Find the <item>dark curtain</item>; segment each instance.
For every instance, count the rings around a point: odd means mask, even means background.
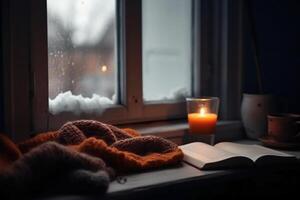
[[[276,95],[278,101],[282,112],[289,112],[300,113],[300,57],[300,2],[292,0],[262,1],[260,0],[252,0],[248,2],[255,26],[258,47],[260,55],[260,61],[262,69],[262,80],[264,89],[264,93],[268,93]],[[255,68],[253,51],[250,41],[251,43],[249,24],[246,24],[245,39],[245,57],[244,80],[244,92],[249,93],[258,93],[258,87]]]
[[[3,5],[2,7],[3,1],[1,1],[0,6],[1,13],[0,18],[0,81],[1,79],[0,84],[0,132],[4,131],[4,88],[3,83],[4,85],[3,78],[4,80],[3,65],[3,34],[2,36],[4,29],[3,31],[2,22],[3,17],[2,14],[3,13],[2,11]]]

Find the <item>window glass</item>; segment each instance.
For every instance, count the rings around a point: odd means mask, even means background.
[[[50,113],[55,114],[65,111],[70,111],[77,114],[86,113],[101,112],[105,106],[117,103],[117,86],[116,45],[116,9],[115,0],[47,0],[48,34],[48,62],[49,84],[49,109]]]
[[[143,54],[143,95],[144,101],[178,100],[190,95],[191,93],[192,78],[191,73],[191,55],[192,43],[191,39],[192,33],[192,14],[191,9],[192,0],[142,0],[142,20]]]

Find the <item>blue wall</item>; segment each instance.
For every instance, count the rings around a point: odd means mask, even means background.
[[[300,75],[299,71],[300,67],[300,2],[292,0],[262,1],[260,0],[251,0],[250,4],[254,18],[255,26],[258,39],[258,43],[261,59],[263,84],[265,93],[270,93],[276,95],[282,101],[282,111],[300,113]],[[253,93],[258,93],[258,86],[255,77],[255,68],[252,48],[250,44],[250,39],[249,28],[246,32],[246,39],[244,81],[244,92]]]

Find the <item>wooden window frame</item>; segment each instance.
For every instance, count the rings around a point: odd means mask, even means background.
[[[79,117],[72,113],[65,113],[54,115],[49,114],[48,121],[48,127],[41,127],[40,130],[58,128],[64,123],[69,120],[74,120],[82,118],[89,119],[95,119],[109,123],[118,124],[137,122],[141,122],[157,120],[164,120],[180,118],[184,117],[185,113],[185,106],[184,102],[174,103],[169,102],[161,103],[144,103],[142,93],[142,22],[142,7],[141,0],[135,0],[125,1],[119,0],[118,2],[117,13],[120,14],[123,21],[118,21],[118,26],[121,30],[118,39],[120,63],[118,62],[120,73],[119,77],[120,85],[120,105],[113,105],[106,109],[103,114],[99,115],[91,114],[81,114]],[[44,92],[41,96],[46,96],[42,99],[48,98],[48,93]],[[38,116],[35,121],[39,119],[46,119]],[[40,67],[33,70],[34,71],[41,69]],[[46,84],[42,88],[49,87]],[[39,122],[35,127],[43,123]],[[47,105],[43,105],[45,106],[44,111]],[[37,109],[38,112],[41,109]]]
[[[3,42],[4,56],[3,63],[5,75],[4,79],[5,91],[5,129],[14,139],[19,140],[28,137],[28,134],[58,128],[64,121],[79,119],[75,115],[68,113],[52,116],[48,111],[48,81],[47,20],[46,0],[3,0],[2,4],[8,10],[2,14],[3,30],[8,30],[2,37]],[[226,120],[239,119],[239,109],[241,94],[241,74],[242,56],[243,2],[236,0],[203,0],[199,1],[193,0],[193,54],[192,58],[193,74],[193,96],[209,95],[221,97],[221,119]],[[118,0],[120,4],[119,13],[125,17],[123,22],[118,24],[124,34],[120,38],[119,45],[124,51],[120,50],[121,60],[121,71],[120,75],[121,87],[120,97],[121,105],[117,105],[107,109],[102,116],[81,115],[80,118],[95,119],[110,123],[117,124],[185,118],[185,102],[175,102],[151,104],[143,104],[142,91],[142,51],[141,0]]]

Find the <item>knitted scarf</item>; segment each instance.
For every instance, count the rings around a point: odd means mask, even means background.
[[[55,192],[88,194],[95,193],[105,193],[111,180],[113,180],[116,174],[128,173],[174,165],[181,162],[183,155],[180,149],[172,142],[162,138],[154,136],[142,136],[136,131],[132,129],[120,129],[111,125],[92,120],[80,120],[78,121],[68,122],[57,131],[42,133],[30,139],[24,141],[18,144],[14,144],[10,139],[0,134],[0,186],[3,199],[16,198],[30,196],[41,193],[45,190],[49,191],[49,184]]]

